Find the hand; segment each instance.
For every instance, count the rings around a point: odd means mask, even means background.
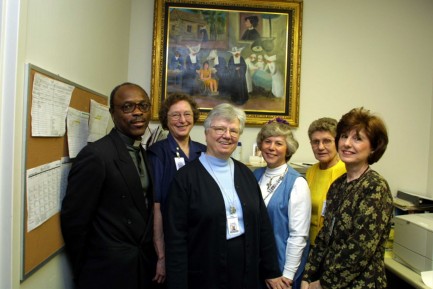
[[[165,266],[165,256],[164,254],[165,250],[163,228],[162,216],[160,208],[160,203],[154,203],[154,234],[153,238],[155,250],[158,256],[158,260],[156,266],[156,276],[152,279],[158,283],[164,283],[166,275]]]
[[[286,288],[290,288],[293,284],[293,280],[290,279],[283,276],[280,278],[282,278],[282,282],[288,287]]]
[[[302,281],[301,284],[301,289],[309,289],[309,283],[306,281]]]
[[[286,285],[284,281],[283,280],[284,277],[277,277],[279,278],[267,279],[265,281],[268,288],[269,289],[290,289],[291,287],[290,285]]]
[[[154,278],[152,280],[157,282],[158,283],[163,283],[165,280],[166,275],[165,268],[165,258],[160,258],[162,259],[158,259],[156,267],[156,274]]]
[[[310,289],[322,289],[322,287],[320,283],[320,280],[316,280],[316,281],[310,283],[309,288]]]

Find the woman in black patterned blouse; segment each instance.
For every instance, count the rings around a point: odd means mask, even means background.
[[[390,232],[392,212],[392,197],[388,183],[385,179],[369,166],[378,161],[385,152],[388,142],[387,130],[383,121],[363,108],[356,108],[343,115],[337,126],[336,144],[340,158],[346,165],[347,173],[338,178],[331,186],[328,192],[327,197],[324,225],[316,239],[316,246],[311,250],[305,270],[301,289],[371,288],[386,288],[386,279],[384,261],[385,244]]]

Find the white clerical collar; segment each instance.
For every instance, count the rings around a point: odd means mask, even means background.
[[[197,60],[196,55],[190,55],[191,63],[195,63],[193,64],[197,63]]]

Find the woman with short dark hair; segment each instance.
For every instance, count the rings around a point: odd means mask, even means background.
[[[382,119],[363,108],[355,108],[341,117],[337,125],[336,141],[340,158],[346,165],[347,173],[338,178],[331,186],[328,193],[324,224],[317,237],[315,246],[311,249],[303,278],[302,287],[311,289],[322,288],[387,288],[384,260],[385,245],[389,236],[393,207],[391,191],[387,182],[380,174],[370,168],[370,165],[378,161],[385,152],[388,142],[387,130]]]
[[[156,281],[161,284],[165,279],[165,263],[164,240],[162,215],[165,205],[168,193],[169,186],[174,176],[178,169],[198,158],[202,151],[206,151],[206,146],[200,143],[191,140],[190,133],[195,123],[199,118],[199,110],[196,102],[191,96],[181,93],[171,93],[164,101],[161,106],[159,112],[159,118],[162,128],[169,131],[167,138],[159,141],[150,146],[147,152],[148,157],[151,163],[152,174],[153,172],[155,198],[154,215],[154,240],[158,258],[157,274]]]

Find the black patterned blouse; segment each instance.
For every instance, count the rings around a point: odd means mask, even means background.
[[[385,244],[389,236],[393,208],[391,192],[387,181],[374,170],[369,170],[359,178],[348,183],[346,181],[346,174],[344,174],[333,183],[328,192],[324,226],[319,233],[316,240],[316,244],[310,253],[303,279],[309,282],[320,280],[321,286],[325,289],[331,288],[335,289],[340,288],[386,288],[386,278],[384,260]]]

